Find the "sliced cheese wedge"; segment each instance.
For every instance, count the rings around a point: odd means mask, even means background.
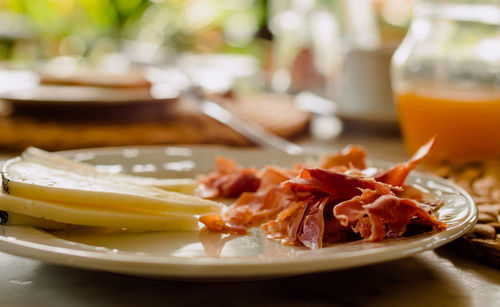
[[[80,162],[52,153],[33,147],[29,147],[20,155],[23,159],[51,167],[69,170],[84,175],[91,175],[110,180],[129,183],[135,185],[152,186],[167,190],[188,194],[192,194],[196,186],[197,182],[195,179],[187,178],[159,178],[135,176],[123,174],[113,174],[99,171],[92,165]]]
[[[49,230],[64,230],[73,227],[73,225],[62,223],[57,222],[44,219],[21,214],[13,213],[15,212],[0,211],[2,225],[11,226],[25,226],[41,228]]]
[[[41,221],[34,218],[43,219],[53,223],[49,225],[45,224],[45,228],[55,229],[56,223],[60,223],[85,226],[105,227],[112,228],[126,228],[131,230],[154,231],[176,231],[199,230],[197,216],[193,215],[173,214],[159,214],[153,215],[114,211],[100,208],[101,209],[78,205],[28,199],[10,195],[4,193],[0,193],[0,210],[32,217],[31,223],[41,223]],[[16,221],[10,222],[19,225],[29,225],[27,220]],[[33,224],[30,226],[37,226],[37,224]],[[43,224],[38,226],[44,228]]]
[[[89,174],[85,175],[60,168],[55,168],[19,158],[15,158],[5,162],[2,168],[2,188],[5,193],[16,196],[32,199],[54,201],[59,203],[76,204],[107,209],[120,210],[126,212],[141,212],[151,214],[177,213],[186,214],[201,214],[211,212],[220,212],[224,206],[216,202],[203,199],[193,196],[151,187],[136,185]]]

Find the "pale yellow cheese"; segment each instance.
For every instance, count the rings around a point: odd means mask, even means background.
[[[16,213],[12,212],[5,212],[6,216],[3,217],[8,220],[2,225],[11,226],[25,226],[41,228],[49,230],[63,230],[71,228],[73,226],[70,224],[57,222],[44,219]]]
[[[120,210],[126,212],[140,212],[152,214],[172,213],[191,214],[201,214],[209,212],[220,212],[224,206],[216,202],[199,198],[195,196],[183,194],[151,187],[134,185],[126,182],[121,182],[87,174],[82,174],[60,168],[55,168],[19,158],[14,158],[4,163],[2,170],[2,185],[4,193],[26,198],[53,201],[62,203],[86,205],[106,209]]]
[[[124,228],[132,230],[155,231],[178,231],[195,230],[199,229],[197,216],[185,214],[143,214],[126,212],[86,206],[28,199],[11,195],[0,193],[0,210],[54,222],[74,225],[115,228]],[[34,226],[46,227],[52,229],[57,229],[56,224],[52,224],[48,227],[48,224],[32,224],[36,222],[41,223],[40,220],[19,220],[11,222],[18,225],[24,224]]]
[[[112,181],[125,182],[130,184],[148,186],[152,186],[171,191],[189,194],[192,194],[196,186],[197,182],[195,179],[187,178],[159,178],[135,176],[123,174],[112,174],[99,171],[92,165],[80,162],[52,153],[33,147],[28,147],[20,156],[25,160],[35,162],[44,165],[55,168],[70,170],[73,172],[84,175],[95,176]]]

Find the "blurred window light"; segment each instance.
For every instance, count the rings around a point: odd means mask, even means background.
[[[177,68],[171,67],[162,69],[155,67],[151,67],[146,70],[146,77],[152,84],[157,85],[161,85],[166,84],[179,90],[180,91],[186,90],[191,84],[191,82],[185,73],[181,71]],[[160,88],[159,91],[164,91],[164,88]]]
[[[271,86],[276,92],[283,93],[287,91],[290,86],[291,82],[291,77],[289,72],[285,69],[279,69],[273,74],[271,82]]]
[[[255,4],[255,0],[223,0],[219,2],[221,2],[221,6],[225,8],[228,8],[234,11],[240,11],[250,9]]]
[[[316,0],[291,0],[291,7],[295,10],[301,12],[305,12],[311,9],[315,4]]]
[[[199,0],[201,1],[193,1],[186,6],[183,12],[183,19],[185,23],[185,27],[191,31],[195,31],[200,29],[210,24],[214,20],[218,13],[217,9],[218,9],[217,1]]]
[[[340,38],[340,31],[338,23],[333,14],[325,10],[320,10],[313,13],[311,20],[311,29],[313,40],[313,44],[315,56],[314,58],[315,68],[325,76],[331,76],[338,68],[341,51]]]
[[[415,8],[420,16],[425,16],[429,18],[439,18],[444,19],[465,21],[485,23],[485,24],[500,25],[500,7],[498,4],[498,0],[493,0],[488,3],[480,4],[474,4],[474,8],[472,11],[469,3],[470,1],[464,1],[464,3],[449,3],[440,1],[435,3],[427,1],[419,3]]]
[[[176,87],[170,84],[164,83],[160,83],[162,84],[154,84],[151,88],[150,92],[151,96],[157,99],[165,99],[176,98],[179,96],[180,92],[179,88]]]
[[[107,73],[114,74],[119,74],[124,73],[130,69],[131,67],[129,59],[123,54],[118,52],[114,52],[100,58],[98,63],[99,69]]]
[[[192,76],[193,83],[203,88],[205,92],[218,93],[224,92],[230,89],[232,85],[232,80],[231,76],[227,71],[217,70],[218,69],[205,68],[197,71],[195,75]]]
[[[227,41],[230,45],[237,46],[243,46],[249,43],[253,38],[258,29],[257,21],[253,15],[244,12],[238,13],[235,12],[229,16],[224,26],[224,34]]]
[[[11,38],[15,39],[18,38],[25,39],[30,38],[33,34],[33,30],[29,22],[28,18],[19,13],[11,11],[0,11],[0,38]]]
[[[94,41],[91,49],[89,53],[89,58],[93,61],[99,61],[99,59],[115,52],[117,52],[118,47],[115,41],[112,39],[108,37],[101,37]]]
[[[4,71],[0,70],[0,92],[8,90],[13,90],[29,88],[38,85],[39,81],[39,76],[33,72],[27,71]]]
[[[168,9],[154,5],[145,10],[140,22],[139,26],[140,28],[137,37],[138,41],[146,41],[152,43],[158,44],[158,45],[162,43],[166,37],[178,30],[178,27],[174,21],[172,14]]]
[[[44,69],[45,71],[58,77],[62,77],[69,76],[74,74],[78,71],[80,67],[80,63],[78,58],[69,56],[60,56],[51,59],[45,64]]]
[[[494,62],[495,61],[500,61],[500,37],[497,37],[493,39],[486,39],[479,43],[477,47],[477,52],[479,56],[488,61]]]
[[[351,42],[355,46],[368,49],[375,48],[380,45],[381,37],[379,28],[377,24],[375,9],[371,0],[345,0],[346,8],[346,16],[348,21],[347,28]]]
[[[406,26],[409,22],[411,18],[411,4],[409,0],[386,0],[383,4],[381,14],[383,19],[388,23],[392,25],[401,27]]]
[[[85,41],[79,36],[75,35],[70,35],[61,40],[61,41],[59,45],[59,52],[62,56],[63,55],[82,56],[84,54],[86,47]]]
[[[270,29],[273,34],[278,35],[282,34],[284,32],[293,31],[299,28],[303,23],[302,19],[297,11],[288,10],[279,13],[274,16],[271,21],[270,25]]]
[[[430,23],[424,20],[415,20],[412,24],[411,29],[410,29],[417,39],[423,39],[428,35],[431,30],[431,26]]]

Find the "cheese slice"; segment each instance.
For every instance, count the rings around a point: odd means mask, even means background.
[[[11,195],[0,193],[0,210],[10,213],[6,225],[18,225],[37,226],[42,228],[57,229],[67,224],[75,225],[101,227],[116,228],[124,228],[132,230],[149,231],[175,231],[198,230],[199,228],[197,216],[184,214],[143,214],[124,212],[86,206],[28,199]],[[14,220],[9,221],[12,216]]]
[[[61,223],[44,219],[21,214],[13,213],[15,212],[0,211],[1,221],[2,225],[11,226],[26,226],[46,229],[47,230],[63,230],[71,228],[72,226],[71,224]]]
[[[141,212],[151,214],[177,213],[184,214],[201,214],[211,212],[220,212],[224,206],[214,201],[202,199],[198,197],[160,189],[153,187],[141,186],[115,180],[110,180],[94,174],[84,174],[72,171],[70,167],[62,167],[57,168],[25,160],[18,157],[5,162],[2,168],[2,188],[5,193],[12,195],[31,199],[53,201],[60,203],[75,204],[97,207],[107,209],[120,210],[124,212]]]
[[[126,182],[130,184],[148,186],[152,186],[167,190],[188,194],[192,194],[196,186],[197,182],[195,179],[187,178],[159,178],[135,176],[123,174],[113,174],[99,171],[92,165],[80,162],[52,153],[33,147],[28,147],[20,156],[25,160],[35,162],[44,165],[55,168],[70,170],[79,174],[97,176],[104,179],[113,181]]]

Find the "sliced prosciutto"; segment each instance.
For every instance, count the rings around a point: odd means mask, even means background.
[[[280,184],[297,175],[297,170],[282,170],[272,166],[267,166],[258,173],[259,186],[251,191],[241,193],[236,201],[228,209],[222,216],[218,214],[200,218],[200,222],[206,225],[209,230],[216,231],[226,231],[236,233],[241,233],[241,228],[245,229],[257,223],[267,221],[274,218],[281,212],[288,207],[290,207],[293,197],[281,188]],[[219,225],[222,220],[229,226],[224,228]],[[236,166],[231,169],[237,169]]]
[[[387,236],[399,236],[404,233],[409,222],[413,217],[420,219],[422,224],[432,226],[437,230],[444,230],[447,226],[429,214],[414,201],[410,199],[401,199],[393,195],[383,195],[372,203],[365,206],[366,211],[368,216],[371,228],[368,237],[368,232],[362,234],[362,237],[371,241],[378,241],[382,240]]]
[[[321,193],[327,194],[331,197],[336,198],[351,198],[360,194],[361,194],[361,189],[369,189],[379,191],[386,194],[392,194],[391,186],[381,182],[379,182],[372,178],[358,175],[349,175],[349,174],[333,170],[329,170],[318,168],[313,169],[303,169],[297,177],[284,183],[284,186],[290,188],[294,193],[299,194],[302,192]]]
[[[219,232],[226,231],[235,233],[242,234],[246,233],[246,228],[241,226],[234,226],[224,221],[220,215],[216,213],[208,213],[200,216],[199,221],[207,226],[208,229],[215,232]]]
[[[298,170],[294,169],[290,170],[282,170],[273,166],[265,166],[261,172],[261,177],[260,175],[261,182],[258,188],[259,191],[266,190],[266,189],[280,185],[283,182],[291,179],[297,176]]]
[[[224,220],[233,225],[248,226],[274,218],[283,210],[290,206],[291,202],[295,200],[294,196],[279,188],[281,187],[276,186],[263,191],[252,193],[244,193],[239,197],[235,203],[230,206],[228,210],[224,214]]]
[[[276,239],[281,239],[283,243],[291,245],[297,245],[299,242],[298,237],[306,209],[308,205],[312,200],[312,199],[291,202],[289,207],[280,212],[275,219],[273,219],[262,225],[261,228],[267,234],[269,238]]]
[[[305,213],[303,217],[302,224],[298,238],[301,243],[308,248],[313,249],[321,248],[323,243],[324,235],[324,228],[325,224],[324,219],[324,211],[325,207],[329,200],[327,196],[326,198],[321,198],[309,203]]]
[[[216,171],[200,178],[198,187],[196,191],[197,196],[208,199],[219,198],[232,198],[240,196],[244,192],[253,192],[257,190],[260,185],[260,179],[257,175],[257,170],[248,168],[238,168],[234,160],[227,159],[220,156],[216,158]]]
[[[361,195],[356,196],[348,200],[342,202],[335,206],[333,210],[334,215],[339,222],[343,226],[347,226],[351,225],[367,214],[365,206],[373,202],[379,198],[382,194],[376,191],[368,189],[361,190]]]
[[[366,154],[365,150],[361,147],[356,145],[348,146],[342,150],[329,156],[324,156],[320,165],[320,168],[329,169],[366,169]]]
[[[424,191],[404,183],[409,173],[430,152],[435,142],[434,137],[418,151],[409,161],[398,164],[386,171],[370,175],[366,168],[365,154],[362,148],[354,146],[345,149],[323,160],[321,167],[307,167],[284,170],[269,165],[259,171],[237,167],[231,160],[221,159],[217,161],[217,171],[203,178],[200,185],[209,197],[237,197],[236,201],[221,215],[215,214],[204,215],[199,219],[211,231],[242,233],[249,227],[259,226],[268,238],[279,240],[284,244],[304,246],[311,249],[321,248],[326,244],[363,239],[367,241],[378,241],[404,235],[411,224],[410,234],[416,231],[443,230],[447,227],[432,214],[442,202],[427,196]]]
[[[436,141],[435,136],[427,142],[427,143],[420,147],[418,151],[412,156],[410,160],[400,163],[381,173],[375,176],[375,178],[377,181],[386,183],[395,186],[402,186],[410,172],[418,165],[418,163],[426,157],[434,146]]]

